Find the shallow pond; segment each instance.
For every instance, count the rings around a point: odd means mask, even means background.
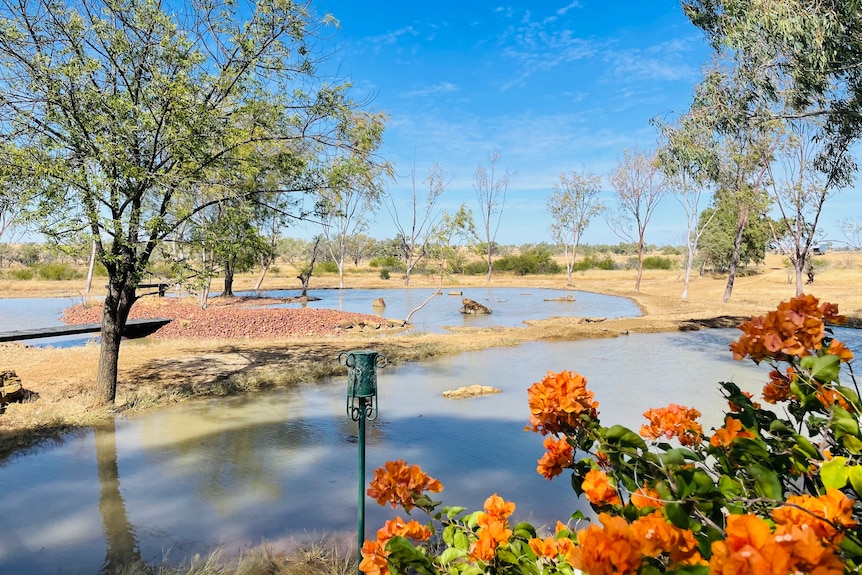
[[[233,398],[192,402],[139,417],[117,420],[114,429],[84,432],[31,454],[15,457],[0,466],[0,569],[1,573],[97,573],[107,559],[132,555],[157,563],[166,557],[176,561],[221,545],[230,553],[265,540],[276,543],[323,533],[355,537],[357,474],[356,426],[345,414],[346,375],[321,384]],[[734,362],[726,348],[738,330],[709,330],[689,333],[635,334],[609,339],[568,342],[534,342],[511,348],[497,348],[382,369],[378,374],[380,418],[368,428],[367,475],[387,460],[401,458],[417,464],[444,483],[443,501],[477,509],[493,491],[517,503],[516,517],[547,526],[585,507],[574,495],[566,474],[550,483],[535,472],[536,460],[543,454],[542,437],[523,430],[528,417],[526,389],[548,371],[575,370],[587,376],[605,424],[621,423],[638,430],[645,409],[673,402],[700,408],[705,430],[719,425],[724,404],[716,382],[729,379],[754,392],[762,386],[766,372],[749,362]],[[475,383],[499,386],[503,393],[465,400],[442,399],[442,390]],[[370,537],[394,512],[368,501],[367,532]]]
[[[522,325],[522,321],[556,316],[599,317],[613,318],[638,316],[642,313],[630,299],[585,292],[543,289],[503,288],[457,288],[464,296],[451,296],[447,290],[434,297],[410,319],[416,331],[444,332],[446,327],[472,326],[477,327],[499,326],[504,327]],[[434,293],[434,289],[353,289],[329,290],[309,290],[308,294],[321,299],[307,303],[308,307],[332,309],[378,315],[387,318],[404,319]],[[61,318],[63,310],[80,302],[80,298],[0,298],[0,332],[63,325]],[[23,341],[28,345],[39,346],[72,347],[99,340],[97,335],[73,335]],[[467,297],[491,308],[493,313],[489,315],[466,315],[459,313],[462,297]],[[292,297],[300,294],[295,290],[274,290],[255,294],[273,297]],[[375,309],[371,303],[380,296],[388,304],[383,309]],[[272,307],[300,307],[300,303],[278,304]],[[569,295],[573,296],[575,301],[559,301]],[[250,295],[250,292],[240,292],[236,295]]]

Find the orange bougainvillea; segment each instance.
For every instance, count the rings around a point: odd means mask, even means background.
[[[589,501],[593,504],[598,506],[617,505],[621,503],[618,493],[610,481],[606,473],[602,470],[594,469],[586,473],[581,488]]]
[[[537,472],[548,479],[552,479],[562,473],[563,469],[567,468],[572,464],[574,451],[571,445],[564,439],[558,439],[552,436],[548,436],[544,441],[544,445],[546,452],[538,461]]]
[[[824,322],[839,324],[847,320],[838,314],[837,306],[826,302],[818,306],[819,300],[811,295],[800,294],[786,302],[782,302],[775,311],[771,311],[767,315],[755,317],[743,323],[739,328],[744,334],[729,346],[736,360],[748,357],[757,362],[770,358],[781,361],[789,357],[802,357],[822,348],[822,341],[826,334]]]
[[[634,536],[640,541],[641,551],[645,556],[656,557],[666,553],[673,563],[688,564],[695,564],[703,562],[692,532],[687,529],[681,529],[669,523],[661,511],[656,511],[648,515],[640,517],[631,524]]]
[[[651,409],[643,414],[648,420],[648,424],[641,427],[640,434],[647,439],[656,439],[663,436],[668,439],[677,437],[682,445],[694,445],[700,442],[703,433],[702,426],[695,420],[701,416],[700,412],[696,409],[670,403],[667,407]]]
[[[368,575],[388,575],[387,558],[389,553],[385,548],[387,543],[392,537],[399,536],[408,538],[418,541],[424,541],[430,538],[432,533],[427,527],[415,520],[406,522],[398,516],[386,522],[383,527],[377,531],[377,539],[373,541],[368,540],[363,543],[361,554],[363,558],[358,569]]]
[[[477,532],[478,538],[471,547],[470,554],[471,559],[487,562],[491,561],[499,546],[508,542],[512,535],[512,531],[508,527],[507,519],[514,511],[516,505],[512,502],[507,502],[496,493],[487,499],[484,504],[484,512],[479,514],[477,520],[479,527]]]
[[[592,419],[597,416],[598,403],[594,401],[594,393],[586,388],[586,378],[574,372],[564,371],[557,373],[549,372],[541,382],[534,383],[528,390],[528,400],[530,411],[530,423],[525,429],[538,432],[543,435],[567,432],[582,426],[582,416]]]
[[[710,438],[710,444],[715,447],[728,448],[735,439],[740,438],[745,438],[754,439],[755,435],[750,431],[744,429],[741,422],[736,418],[728,416],[725,421],[725,426],[717,430],[714,435]]]
[[[774,404],[792,399],[791,385],[795,380],[797,376],[793,367],[787,367],[786,371],[786,375],[777,370],[773,370],[769,373],[770,381],[764,386],[762,394],[763,398],[767,403]]]
[[[836,544],[842,540],[844,534],[838,530],[853,527],[858,524],[853,517],[853,508],[856,501],[849,498],[842,492],[830,487],[824,495],[817,497],[806,494],[788,496],[786,504],[773,510],[772,516],[776,524],[802,526],[812,529],[820,538],[830,540]]]
[[[425,491],[438,492],[442,491],[443,487],[439,480],[432,478],[423,472],[419,465],[409,465],[401,459],[386,462],[384,466],[375,470],[374,475],[367,493],[381,505],[390,504],[393,509],[400,505],[408,512],[414,507],[414,496]]]
[[[657,490],[643,485],[631,494],[630,503],[640,510],[647,507],[658,508],[665,506]]]
[[[591,575],[606,575],[637,572],[643,560],[640,542],[633,532],[632,528],[624,518],[602,513],[598,517],[603,526],[591,525],[577,533],[578,545],[574,547],[569,555],[571,566]]]

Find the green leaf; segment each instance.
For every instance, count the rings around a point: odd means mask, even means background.
[[[436,575],[436,571],[431,560],[402,536],[397,536],[390,539],[386,545],[386,549],[389,553],[388,560],[391,566],[397,566],[397,572],[415,572],[424,575]]]
[[[806,356],[800,359],[800,366],[808,370],[813,378],[822,383],[829,383],[834,381],[838,381],[840,370],[840,358],[835,355],[827,354],[822,356]]]
[[[456,559],[468,556],[468,551],[460,549],[449,547],[440,554],[439,558],[439,562],[444,565],[445,565]]]
[[[820,481],[822,481],[824,487],[832,487],[836,489],[840,489],[846,485],[848,476],[847,467],[847,457],[836,457],[820,466]]]
[[[755,480],[754,490],[760,496],[768,499],[779,500],[783,498],[783,489],[777,473],[761,465],[756,464],[748,465],[748,471]]]
[[[848,478],[848,471],[846,465],[847,458],[843,457],[836,457],[831,460],[824,463],[820,469],[820,478],[826,488],[831,488],[840,489],[846,485]]]
[[[453,542],[452,546],[458,549],[469,550],[470,545],[470,541],[468,536],[462,529],[457,529],[453,535]]]
[[[849,467],[848,477],[851,485],[857,496],[862,497],[862,466],[858,466]]]
[[[621,425],[613,425],[605,431],[605,440],[609,443],[644,450],[647,448],[645,441],[639,435],[627,428]]]
[[[516,525],[513,529],[513,534],[517,537],[521,537],[526,539],[535,538],[536,536],[536,531],[534,527],[529,523],[525,522],[521,522]]]
[[[445,513],[446,517],[451,520],[452,519],[461,513],[467,508],[459,506],[447,506],[442,509],[442,512]]]
[[[674,502],[669,502],[665,504],[664,509],[668,518],[674,526],[683,529],[687,529],[689,525],[689,518],[681,504]]]
[[[854,435],[844,435],[841,439],[842,444],[851,454],[856,455],[862,453],[862,441]]]

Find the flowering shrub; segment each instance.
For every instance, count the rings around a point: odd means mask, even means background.
[[[528,389],[530,418],[526,429],[547,436],[536,471],[550,480],[571,468],[573,487],[598,514],[598,522],[580,529],[558,522],[553,534],[541,538],[528,523],[509,524],[515,506],[495,494],[486,501],[483,510],[469,513],[462,507],[442,507],[423,492],[441,489],[439,482],[399,460],[377,471],[369,493],[381,503],[398,503],[408,512],[415,507],[429,515],[427,527],[400,522],[381,528],[376,541],[365,542],[360,569],[368,574],[389,573],[493,573],[566,574],[655,573],[784,575],[792,573],[838,574],[862,571],[862,533],[858,524],[862,513],[862,438],[859,422],[862,405],[851,369],[852,388],[839,384],[840,366],[854,355],[831,335],[826,323],[842,323],[837,307],[803,294],[741,325],[742,336],[729,347],[736,359],[767,363],[772,368],[761,399],[777,407],[766,409],[731,382],[719,383],[729,404],[722,427],[706,434],[698,422],[699,410],[675,404],[647,411],[639,434],[621,425],[601,426],[597,405],[584,377],[572,372],[551,373]]]

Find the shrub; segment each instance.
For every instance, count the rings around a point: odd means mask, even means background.
[[[588,501],[600,520],[578,531],[559,521],[552,535],[541,538],[530,523],[509,524],[515,505],[491,494],[481,511],[467,512],[463,507],[441,507],[423,492],[439,492],[444,486],[417,467],[398,460],[376,471],[367,494],[381,503],[427,512],[430,525],[395,518],[378,531],[378,538],[363,545],[360,569],[366,573],[515,573],[538,575],[585,573],[769,574],[858,572],[862,564],[862,507],[855,498],[862,496],[862,406],[851,370],[852,388],[840,384],[841,366],[854,355],[832,336],[825,323],[841,323],[837,307],[802,294],[765,315],[741,324],[742,336],[730,346],[735,360],[749,359],[772,367],[761,399],[779,407],[767,410],[731,382],[719,383],[729,406],[721,427],[710,434],[702,429],[697,408],[672,404],[645,412],[646,421],[638,433],[621,425],[602,426],[597,403],[585,377],[572,372],[549,373],[527,390],[531,417],[526,429],[546,436],[537,471],[550,480],[571,468],[573,490]],[[578,512],[572,518],[587,519]]]
[[[388,268],[382,268],[380,271],[380,278],[384,280],[389,280],[390,278],[390,272]]]
[[[18,280],[32,280],[35,276],[35,269],[28,267],[24,268],[14,268],[10,270],[7,275],[11,278]]]
[[[653,270],[669,270],[674,268],[675,264],[675,260],[671,258],[662,256],[648,256],[644,258],[643,265],[644,269]]]
[[[550,251],[541,247],[537,247],[526,250],[518,255],[511,255],[502,257],[493,262],[493,269],[499,271],[512,271],[515,275],[544,274],[555,274],[560,272],[560,266],[551,257]]]
[[[375,268],[379,267],[392,269],[402,271],[405,269],[404,263],[399,258],[392,256],[379,256],[369,261],[369,265]]]
[[[487,262],[481,261],[471,261],[463,264],[462,269],[462,273],[466,275],[482,275],[487,274],[488,270]]]
[[[324,261],[317,264],[320,270],[325,273],[338,273],[338,266],[336,262],[332,261]]]
[[[614,270],[615,266],[613,259],[608,256],[600,257],[592,254],[588,254],[581,261],[576,261],[573,267],[573,271],[585,271],[589,269]]]
[[[57,281],[79,279],[84,275],[67,263],[56,262],[42,264],[38,266],[38,274],[41,279],[52,281]]]

